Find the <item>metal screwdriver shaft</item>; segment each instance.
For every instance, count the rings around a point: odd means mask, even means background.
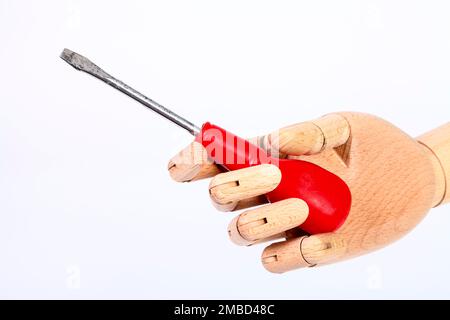
[[[123,82],[115,78],[103,70],[85,57],[68,49],[64,49],[60,57],[65,61],[76,69],[90,74],[129,96],[162,116],[176,124],[195,136],[200,132],[200,128],[189,121],[180,116],[156,102],[137,91]]]

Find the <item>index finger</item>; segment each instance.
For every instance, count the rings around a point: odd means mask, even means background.
[[[189,182],[203,179],[210,178],[226,170],[221,167],[216,165],[212,160],[208,158],[207,152],[201,143],[194,141],[171,159],[168,164],[168,169],[172,179],[178,182]],[[248,140],[250,143],[255,144],[261,147],[264,147],[261,142],[266,137],[256,137]]]

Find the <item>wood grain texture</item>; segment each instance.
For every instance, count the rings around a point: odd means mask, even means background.
[[[262,261],[267,270],[274,272],[283,272],[301,267],[321,265],[347,259],[377,250],[399,239],[415,227],[433,206],[450,201],[450,147],[450,123],[424,135],[415,140],[385,120],[368,114],[344,112],[337,114],[327,115],[319,119],[287,127],[280,131],[277,143],[267,137],[255,139],[260,146],[274,149],[279,148],[283,156],[312,162],[336,174],[347,183],[352,193],[352,205],[348,218],[341,228],[332,233],[308,235],[292,225],[303,219],[304,208],[295,208],[288,202],[276,203],[250,210],[237,217],[230,223],[228,231],[233,241],[242,245],[249,245],[283,237],[288,240],[275,243],[267,247],[262,254]],[[210,194],[214,204],[221,210],[230,211],[260,205],[266,202],[263,194],[273,190],[282,178],[279,169],[271,165],[264,165],[231,172],[222,173],[206,156],[205,149],[199,144],[194,143],[173,159],[169,165],[169,171],[176,181],[188,181],[215,176],[210,183]],[[297,156],[305,151],[308,155]]]
[[[450,202],[450,122],[417,138],[422,144],[428,148],[434,157],[434,168],[436,177],[442,176],[442,179],[438,181],[438,190],[437,195],[442,194],[440,201],[436,205]]]
[[[349,216],[343,226],[332,234],[314,235],[302,243],[302,255],[310,264],[327,263],[349,258],[381,248],[402,237],[419,223],[433,205],[436,185],[436,179],[432,162],[424,148],[412,138],[386,121],[371,115],[356,113],[339,113],[349,122],[351,129],[351,146],[347,151],[348,167],[341,162],[342,155],[334,150],[326,150],[320,154],[300,157],[301,159],[315,163],[340,176],[350,187],[352,194],[352,204]],[[316,251],[317,246],[324,249]]]
[[[245,211],[230,223],[229,229],[238,232],[232,232],[232,235],[238,235],[238,242],[235,238],[231,237],[232,241],[238,244],[244,239],[250,242],[254,242],[266,238],[279,234],[302,224],[306,219],[308,215],[308,205],[302,199],[292,198]]]
[[[323,138],[323,143],[321,151],[327,148],[333,148],[338,147],[346,143],[350,136],[350,126],[345,117],[341,115],[337,114],[328,114],[316,120],[311,121],[321,130]]]
[[[292,270],[298,268],[304,267],[308,267],[312,266],[308,261],[307,262],[301,253],[302,242],[308,237],[298,237],[300,238],[295,238],[282,242],[273,243],[264,250],[261,259],[262,263],[267,270],[274,273],[281,273]]]
[[[188,182],[212,177],[224,171],[220,167],[216,166],[213,161],[208,158],[207,153],[202,144],[194,141],[188,146],[182,150],[169,161],[168,165],[168,169],[172,179],[178,182]]]
[[[275,189],[281,180],[281,172],[277,166],[268,164],[264,164],[248,168],[219,174],[211,180],[209,187],[209,191],[211,199],[218,209],[225,211],[229,211],[234,209],[240,201],[244,201],[247,199],[253,199],[258,196],[263,195]]]
[[[350,127],[345,118],[337,114],[329,114],[315,120],[296,124],[282,128],[272,133],[268,136],[266,149],[272,151],[277,150],[280,154],[295,155],[306,155],[318,153],[327,148],[332,148],[340,146],[347,142],[350,135]]]

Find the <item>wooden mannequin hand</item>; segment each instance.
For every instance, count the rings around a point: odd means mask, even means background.
[[[314,163],[334,173],[346,182],[352,192],[352,204],[348,218],[339,229],[331,233],[307,235],[298,228],[308,217],[308,206],[303,200],[294,198],[268,204],[264,194],[274,189],[280,181],[281,173],[275,165],[261,165],[230,172],[224,172],[209,160],[202,145],[194,142],[169,161],[169,171],[174,180],[184,182],[213,177],[209,187],[211,198],[216,207],[225,212],[258,206],[245,211],[231,221],[228,232],[233,242],[242,245],[248,245],[270,240],[286,238],[268,246],[262,254],[262,264],[270,271],[279,273],[298,268],[327,264],[367,253],[390,244],[404,235],[420,222],[430,208],[450,200],[450,193],[446,189],[450,175],[450,123],[415,140],[386,121],[370,115],[358,113],[338,113],[325,116],[317,120],[289,126],[267,136],[251,140],[272,154],[279,153],[280,157],[297,158]]]

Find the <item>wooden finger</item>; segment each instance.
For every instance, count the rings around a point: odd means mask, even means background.
[[[238,218],[237,215],[230,223],[228,229],[228,233],[229,237],[233,243],[238,245],[241,246],[250,246],[267,242],[277,241],[282,239],[286,239],[286,232],[282,232],[277,234],[254,241],[250,241],[243,238],[236,227],[236,223]]]
[[[345,255],[346,249],[346,243],[339,235],[332,233],[315,235],[302,237],[275,243],[264,249],[262,256],[262,262],[264,266],[268,271],[276,273],[281,273],[300,268],[326,264],[337,261]]]
[[[232,241],[239,245],[248,245],[255,242],[284,232],[300,225],[306,220],[309,211],[308,206],[305,201],[295,198],[285,200],[270,204],[246,211],[234,219],[229,226],[229,233]]]
[[[212,160],[208,158],[207,152],[201,143],[194,141],[171,159],[168,164],[168,169],[172,179],[178,182],[187,182],[210,178],[219,173],[226,171],[226,170],[214,164]],[[249,139],[249,142],[265,149],[266,147],[267,136],[257,136]]]
[[[304,258],[309,264],[313,266],[318,265],[322,265],[337,261],[341,259],[345,254],[347,250],[347,243],[342,236],[336,233],[325,233],[310,236],[305,238],[302,242],[301,249],[302,254]]]
[[[271,151],[278,150],[280,154],[285,154],[297,156],[302,155],[315,154],[320,152],[326,148],[335,148],[344,144],[349,140],[350,134],[350,127],[347,121],[343,116],[336,114],[330,114],[316,120],[297,124],[286,127],[272,133],[268,136],[267,143],[267,149]]]
[[[264,164],[234,171],[222,173],[215,176],[211,181],[209,188],[210,195],[213,202],[223,209],[226,210],[231,210],[235,208],[239,201],[256,197],[267,193],[275,189],[281,180],[281,173],[278,167],[274,166],[275,165]]]
[[[205,148],[199,143],[195,141],[181,151],[169,161],[168,168],[170,175],[175,181],[182,182],[187,182],[211,177],[223,171],[222,169],[215,165],[213,161],[208,158]]]
[[[295,238],[290,240],[274,243],[264,249],[261,260],[264,267],[269,271],[275,273],[281,273],[298,268],[307,267],[311,266],[304,258],[301,252],[301,242],[308,237],[302,237],[300,238]]]

